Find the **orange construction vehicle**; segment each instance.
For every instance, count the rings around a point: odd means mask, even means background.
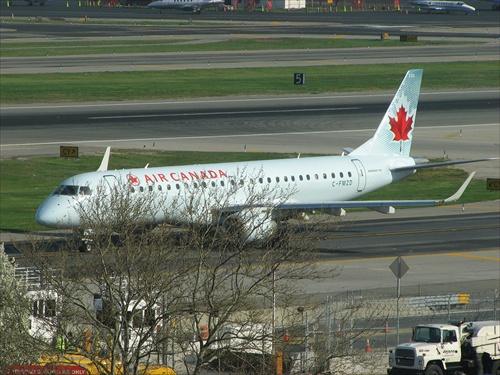
[[[21,365],[11,366],[7,371],[6,375],[29,375],[34,374],[49,375],[100,375],[101,373],[95,364],[89,359],[77,353],[68,353],[63,355],[45,356],[41,359],[39,364],[35,365]],[[139,369],[139,374],[144,375],[176,375],[176,372],[171,368],[165,366],[153,365],[147,366],[141,365]],[[117,361],[115,375],[123,374],[123,369]],[[104,368],[109,368],[110,364],[107,359],[101,359],[100,362]]]

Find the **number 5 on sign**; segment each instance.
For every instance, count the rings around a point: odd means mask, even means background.
[[[306,74],[304,73],[294,73],[294,84],[297,85],[304,85],[305,83],[306,78]]]

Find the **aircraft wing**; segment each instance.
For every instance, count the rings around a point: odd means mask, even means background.
[[[320,204],[300,205],[288,204],[284,204],[277,209],[314,209],[319,210],[324,209],[347,208],[368,208],[387,213],[393,213],[389,209],[393,207],[429,206],[456,201],[460,198],[474,176],[476,172],[472,172],[466,180],[456,192],[446,199],[428,200],[401,200],[357,201],[349,201],[327,202]]]
[[[343,208],[367,208],[384,213],[394,213],[394,207],[404,207],[431,206],[445,203],[454,202],[460,198],[474,176],[476,172],[472,172],[456,192],[449,197],[444,199],[424,200],[397,200],[345,201],[334,201],[319,203],[312,203],[308,204],[300,203],[286,203],[280,204],[272,208],[277,211],[289,210],[293,211],[316,210],[335,210],[342,215],[346,213],[340,213]],[[249,208],[248,206],[231,206],[223,209],[224,212],[237,212]]]

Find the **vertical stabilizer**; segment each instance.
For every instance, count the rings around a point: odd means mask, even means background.
[[[417,69],[408,71],[377,129],[373,137],[362,145],[349,154],[351,155],[376,155],[399,156],[409,156],[415,122],[423,70],[421,69]]]

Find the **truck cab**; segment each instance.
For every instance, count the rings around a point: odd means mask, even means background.
[[[388,373],[392,375],[401,373],[406,370],[414,371],[415,374],[443,374],[446,370],[456,369],[461,367],[461,348],[459,328],[453,325],[437,324],[431,324],[427,325],[419,325],[414,328],[411,342],[399,345],[395,350],[390,352],[389,357],[389,364],[392,368]],[[432,373],[428,368],[434,369]]]
[[[452,374],[456,372],[470,374],[489,374],[500,375],[500,321],[483,321],[481,322],[458,322],[451,324],[427,324],[419,325],[414,328],[411,342],[401,344],[389,352],[389,367],[387,371],[389,375],[435,375]]]

